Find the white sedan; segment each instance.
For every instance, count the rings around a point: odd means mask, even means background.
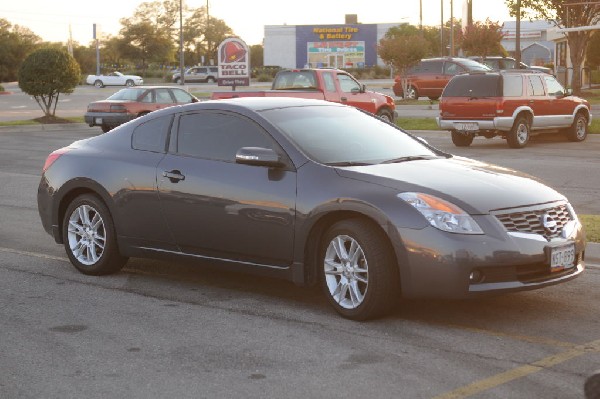
[[[125,75],[119,72],[113,72],[107,75],[88,75],[86,81],[87,84],[93,85],[99,88],[106,86],[127,86],[129,87],[143,84],[143,78],[139,76],[135,75]]]

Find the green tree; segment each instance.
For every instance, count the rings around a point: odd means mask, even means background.
[[[250,55],[250,62],[251,68],[258,68],[263,66],[264,64],[264,49],[263,45],[259,44],[255,44],[257,45],[252,45],[249,47]]]
[[[65,51],[53,48],[42,48],[31,53],[22,63],[18,73],[19,87],[26,93],[34,97],[39,106],[47,117],[54,117],[58,100],[60,93],[72,93],[74,89],[80,81],[80,70],[79,66],[73,57]]]
[[[13,25],[5,19],[0,19],[0,82],[11,81],[17,80],[18,71],[21,64],[28,54],[38,47],[41,42],[41,38],[36,35],[29,29],[18,25]]]
[[[148,21],[143,21],[135,23],[125,19],[121,19],[123,26],[120,32],[122,39],[120,43],[119,51],[124,57],[136,62],[144,72],[147,68],[149,62],[160,62],[158,63],[170,62],[174,60],[175,48],[174,44],[169,32],[154,25]]]
[[[586,64],[588,67],[596,69],[600,66],[600,30],[598,30],[593,33],[588,44],[586,54]]]
[[[501,55],[505,52],[500,42],[503,38],[502,27],[499,23],[491,21],[488,17],[485,22],[478,21],[467,27],[462,35],[461,46],[467,55],[472,55],[481,56],[484,58],[490,55]]]
[[[401,83],[404,95],[407,96],[408,90],[410,83],[406,76],[408,69],[415,65],[424,57],[429,53],[429,42],[419,33],[418,29],[414,30],[405,24],[400,26],[392,28],[387,32],[384,38],[380,40],[378,48],[378,53],[381,59],[396,70],[401,79]]]
[[[600,8],[597,2],[593,3],[581,1],[563,0],[520,0],[521,6],[520,12],[521,18],[540,19],[544,19],[553,22],[556,26],[564,28],[572,28],[595,25],[600,21]],[[590,39],[592,32],[591,30],[584,30],[580,31],[570,31],[565,33],[570,51],[570,57],[573,68],[573,72],[571,82],[571,86],[576,94],[579,94],[581,90],[581,71],[586,53],[587,45]],[[517,0],[504,0],[510,10],[512,17],[517,15]]]

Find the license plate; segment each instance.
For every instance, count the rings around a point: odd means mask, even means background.
[[[95,118],[95,123],[98,124],[102,124],[102,118]]]
[[[475,122],[466,122],[462,123],[454,123],[454,129],[458,131],[474,131],[478,130],[478,124]]]
[[[550,251],[550,263],[551,271],[554,272],[559,271],[570,268],[574,266],[575,258],[575,248],[574,244],[564,246],[556,247],[552,247]]]

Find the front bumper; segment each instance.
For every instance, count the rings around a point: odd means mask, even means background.
[[[84,116],[85,123],[92,127],[95,126],[103,126],[115,127],[127,122],[136,118],[136,116],[131,114],[123,113],[92,112],[87,112]]]
[[[536,289],[568,281],[580,275],[584,271],[585,237],[582,226],[578,223],[576,228],[568,238],[555,239],[548,241],[534,237],[514,236],[503,231],[502,234],[468,235],[445,233],[430,226],[421,230],[401,229],[396,232],[403,238],[395,244],[401,279],[402,295],[407,298],[464,298],[501,293]],[[551,272],[547,252],[549,248],[561,246],[568,243],[573,243],[575,248],[575,261],[573,267]],[[496,224],[493,216],[478,216],[478,224]],[[473,273],[479,273],[480,279],[472,280]]]
[[[444,130],[459,130],[456,125],[468,123],[473,123],[477,124],[478,128],[477,130],[473,130],[473,132],[486,131],[505,131],[507,132],[511,130],[515,120],[511,117],[496,117],[490,120],[468,119],[442,119],[439,115],[436,119],[437,126]]]

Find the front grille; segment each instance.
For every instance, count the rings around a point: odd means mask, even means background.
[[[567,204],[561,203],[550,207],[539,207],[521,208],[515,211],[514,209],[509,213],[504,213],[504,211],[493,212],[494,216],[500,221],[509,232],[517,232],[539,234],[548,240],[561,236],[564,226],[570,221],[574,219]],[[546,226],[543,225],[546,220]]]

